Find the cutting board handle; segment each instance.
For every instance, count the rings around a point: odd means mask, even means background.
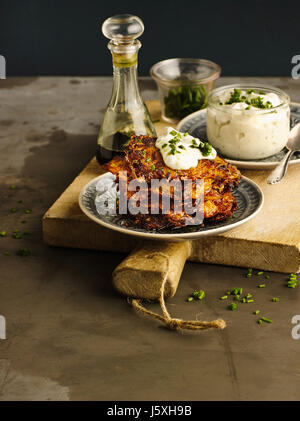
[[[171,330],[204,330],[213,328],[220,329],[224,329],[226,325],[225,321],[221,319],[211,321],[189,320],[176,319],[171,316],[167,309],[164,298],[172,297],[176,292],[183,268],[186,260],[189,256],[191,251],[191,245],[189,241],[170,243],[154,241],[156,242],[146,242],[132,252],[113,272],[113,282],[116,289],[123,294],[129,297],[135,297],[131,301],[132,305],[136,310],[153,317],[161,321]],[[162,314],[156,313],[144,307],[141,299],[158,300],[161,306]]]
[[[120,293],[130,297],[141,298],[152,300],[158,300],[161,286],[164,279],[167,277],[165,288],[165,298],[172,297],[176,292],[184,265],[191,252],[191,246],[189,241],[174,242],[152,241],[145,241],[128,256],[113,272],[113,283],[115,287]]]

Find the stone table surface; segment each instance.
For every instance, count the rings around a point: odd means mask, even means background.
[[[193,263],[186,264],[177,294],[167,305],[174,317],[211,319],[222,316],[229,326],[224,330],[182,334],[167,330],[156,321],[136,314],[123,298],[112,289],[111,272],[125,256],[118,254],[71,249],[50,248],[42,242],[41,219],[43,214],[94,154],[99,125],[111,92],[112,79],[107,77],[31,77],[0,80],[0,148],[2,160],[0,170],[0,230],[7,230],[7,237],[0,237],[0,314],[6,318],[7,330],[5,340],[0,340],[0,400],[298,400],[300,396],[300,341],[292,338],[292,317],[300,313],[299,290],[285,288],[286,275],[272,273],[269,280],[256,275],[249,279],[244,277],[245,269]],[[294,101],[300,101],[300,82],[288,78],[221,78],[216,85],[247,81],[273,85],[284,89]],[[227,290],[236,286],[255,294],[256,304],[240,305],[238,311],[228,311],[226,302],[218,299]],[[140,78],[140,86],[144,99],[157,99],[157,93],[153,82],[148,78]],[[205,289],[207,296],[203,302],[186,303],[186,297],[196,288]],[[261,309],[261,314],[273,319],[275,323],[258,325],[252,310]],[[10,237],[14,229],[31,232],[20,240]],[[15,251],[28,246],[32,254],[28,257],[16,256]],[[267,284],[266,289],[257,289],[256,285],[262,282]],[[280,303],[270,302],[273,296],[280,297]],[[26,215],[23,209],[32,209],[32,213]],[[152,305],[151,309],[158,310],[157,305]],[[11,208],[17,208],[17,212],[10,212]]]

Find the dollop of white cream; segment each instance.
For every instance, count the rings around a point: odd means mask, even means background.
[[[216,150],[213,148],[208,156],[204,156],[201,152],[199,146],[204,145],[202,141],[194,137],[187,133],[182,133],[176,130],[171,127],[167,127],[162,134],[162,135],[157,138],[156,143],[156,147],[160,150],[165,164],[170,168],[176,170],[187,170],[198,165],[198,161],[201,159],[207,159],[214,160],[217,154]],[[176,139],[176,143],[174,143],[174,139]],[[173,152],[175,147],[175,153]]]
[[[241,90],[240,96],[244,102],[236,102],[229,104],[225,103],[230,100],[233,89],[229,89],[231,90],[226,90],[222,92],[217,96],[216,101],[223,105],[224,107],[239,110],[254,111],[252,112],[266,111],[266,108],[263,109],[250,105],[246,102],[251,102],[251,100],[260,97],[264,105],[272,107],[276,107],[282,103],[282,102],[278,95],[272,92],[267,92],[255,90]]]

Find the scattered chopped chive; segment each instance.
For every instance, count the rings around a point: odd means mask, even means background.
[[[254,315],[258,315],[260,312],[260,310],[257,310],[253,312]]]
[[[238,288],[236,287],[232,289],[231,294],[232,295],[241,295],[243,290],[242,288]]]
[[[263,322],[260,318],[257,322],[258,324],[262,324]]]
[[[25,211],[25,214],[29,214],[33,211],[30,209],[25,209],[24,213]]]
[[[258,274],[256,275],[261,275],[265,272],[262,271],[260,271],[256,273]]]
[[[299,284],[298,283],[297,275],[293,273],[292,272],[289,276],[289,278],[287,282],[287,286],[290,288],[297,288],[295,287]]]
[[[7,232],[4,230],[3,229],[0,233],[0,236],[3,237],[7,236]]]
[[[242,301],[244,303],[246,303],[246,298],[243,298]]]
[[[227,290],[226,295],[230,295],[231,293],[232,292],[228,291]]]
[[[198,296],[196,297],[200,300],[202,300],[205,296],[205,292],[202,290],[200,290]]]
[[[264,288],[267,286],[265,284],[262,284],[258,285],[258,288]]]
[[[275,297],[273,297],[272,300],[272,302],[279,302],[279,298]]]
[[[263,91],[259,91],[260,96],[261,95],[265,95],[265,92]]]
[[[246,296],[247,299],[252,298],[252,294],[248,293]]]
[[[14,232],[12,235],[13,238],[16,239],[21,239],[22,238],[22,234],[18,232]]]
[[[223,296],[218,299],[223,300],[229,299],[228,298],[228,296],[226,295],[224,296]]]
[[[248,268],[248,272],[252,273],[253,269],[252,268]]]
[[[13,190],[17,187],[15,185],[11,185],[9,188],[12,190]]]
[[[265,278],[266,279],[270,279],[270,275],[266,275]]]
[[[252,273],[247,273],[246,276],[248,278],[252,277]]]
[[[231,303],[228,307],[229,309],[233,311],[237,309],[237,304],[235,303]]]
[[[193,290],[192,297],[194,298],[198,298],[199,292],[201,291],[196,290],[194,292]]]
[[[235,299],[233,300],[240,301],[240,295],[235,295],[233,298]]]
[[[19,256],[24,257],[30,256],[31,254],[30,250],[28,248],[24,248],[19,250],[15,253]]]
[[[269,319],[265,317],[261,317],[261,320],[267,323],[273,323],[273,320]]]
[[[191,296],[187,298],[188,303],[189,302],[193,301],[194,298]]]
[[[17,208],[11,208],[10,212],[13,213],[17,212]]]
[[[254,300],[253,299],[249,299],[245,302],[250,303],[254,302]]]
[[[156,165],[152,164],[151,169],[153,172],[155,170],[155,166]]]
[[[152,159],[149,157],[144,161],[148,162]]]
[[[10,256],[10,252],[6,251],[5,252],[4,250],[3,255]]]

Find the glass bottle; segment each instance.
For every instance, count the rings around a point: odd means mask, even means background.
[[[138,86],[137,77],[137,59],[138,51],[141,46],[140,40],[135,39],[143,33],[144,29],[143,23],[139,17],[127,14],[112,16],[103,22],[102,31],[105,36],[110,39],[108,46],[112,54],[113,66],[113,85],[111,98],[107,107],[101,127],[99,132],[97,150],[96,154],[98,162],[101,164],[105,163],[112,159],[114,155],[122,153],[123,146],[128,140],[132,134],[154,136],[156,136],[156,132],[150,117],[148,110],[141,97]]]

